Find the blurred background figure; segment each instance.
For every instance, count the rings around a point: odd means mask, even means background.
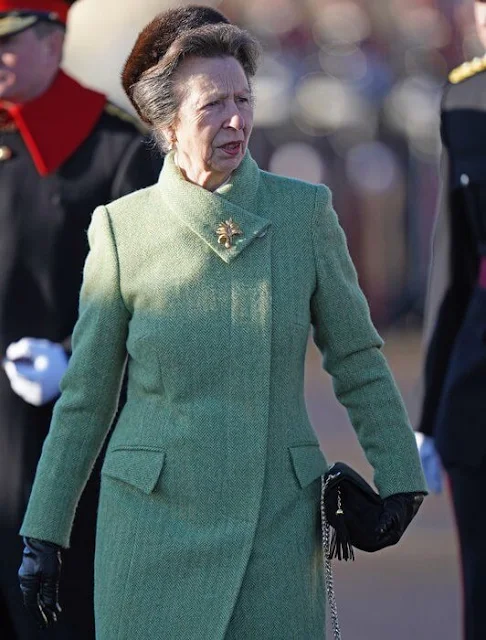
[[[484,396],[486,384],[486,75],[486,54],[461,65],[451,73],[444,94],[441,113],[441,130],[443,145],[440,209],[435,230],[435,236],[426,320],[427,352],[425,371],[425,392],[419,429],[421,433],[419,445],[431,486],[440,491],[439,462],[434,450],[435,445],[449,477],[459,535],[464,585],[464,623],[466,640],[481,640],[486,638],[486,549],[485,544],[486,516],[481,506],[486,488],[486,445]],[[478,36],[486,49],[486,0],[476,0],[474,4]]]
[[[16,558],[23,548],[18,533],[43,441],[50,422],[53,404],[59,394],[59,382],[68,362],[71,331],[77,317],[78,297],[87,246],[86,230],[95,207],[155,181],[161,164],[150,152],[133,118],[108,102],[104,95],[86,88],[60,70],[69,3],[62,0],[0,0],[0,239],[0,350],[3,368],[0,372],[0,543],[3,557],[0,570],[0,635],[3,640],[31,640],[38,637],[68,640],[94,640],[92,602],[94,526],[97,501],[97,480],[91,482],[78,514],[74,546],[79,549],[66,562],[63,574],[66,590],[63,619],[54,634],[42,633],[29,625],[18,591]]]

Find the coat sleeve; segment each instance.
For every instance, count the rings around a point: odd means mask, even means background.
[[[472,232],[466,212],[453,204],[450,186],[450,165],[447,152],[444,148],[441,162],[440,191],[437,215],[434,227],[430,268],[426,299],[423,336],[425,363],[422,376],[419,382],[418,403],[421,413],[417,423],[417,429],[427,435],[433,436],[437,411],[441,397],[449,362],[457,335],[462,323],[474,286],[478,265],[477,253]]]
[[[22,535],[50,541],[68,548],[71,529],[77,505],[115,414],[126,357],[126,341],[128,332],[129,314],[123,302],[120,291],[118,258],[108,211],[100,206],[94,213],[88,233],[90,249],[85,265],[83,283],[80,295],[80,314],[73,333],[73,352],[68,369],[61,384],[61,396],[55,407],[49,433],[44,444],[26,514],[21,530]]]
[[[330,192],[326,187],[318,186],[316,194],[316,202],[312,229],[316,274],[316,285],[311,304],[314,339],[324,358],[324,367],[332,377],[336,397],[345,408],[367,458],[374,469],[374,481],[382,498],[400,492],[427,491],[413,434],[402,399],[381,350],[382,342],[372,323],[367,303],[358,283],[356,271],[349,255],[345,236],[332,207]]]

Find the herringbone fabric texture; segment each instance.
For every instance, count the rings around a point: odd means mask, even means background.
[[[230,182],[213,194],[183,180],[171,153],[166,159],[159,184],[96,210],[89,233],[91,251],[86,264],[79,319],[74,335],[74,352],[39,466],[22,534],[67,545],[77,502],[115,411],[124,362],[128,355],[128,398],[108,446],[102,474],[96,565],[97,640],[321,640],[324,636],[324,597],[318,519],[319,477],[327,468],[304,404],[304,362],[309,326],[313,323],[315,338],[367,456],[375,470],[375,480],[381,495],[425,489],[413,436],[401,400],[380,350],[382,342],[372,325],[327,188],[262,173],[248,154]],[[243,232],[229,249],[218,243],[217,225],[232,218]]]

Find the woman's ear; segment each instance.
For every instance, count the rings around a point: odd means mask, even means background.
[[[177,140],[174,129],[171,127],[166,128],[162,129],[162,133],[167,143],[167,145],[171,150],[175,147]]]

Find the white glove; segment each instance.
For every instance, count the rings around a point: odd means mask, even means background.
[[[415,432],[416,441],[423,470],[429,489],[433,493],[438,494],[442,492],[442,469],[440,459],[436,450],[433,438],[418,432]]]
[[[36,406],[41,406],[57,398],[60,394],[59,384],[68,366],[68,357],[61,345],[44,339],[28,338],[22,338],[21,340],[10,344],[6,352],[6,357],[3,362],[3,367],[9,379],[12,390],[29,404]]]

